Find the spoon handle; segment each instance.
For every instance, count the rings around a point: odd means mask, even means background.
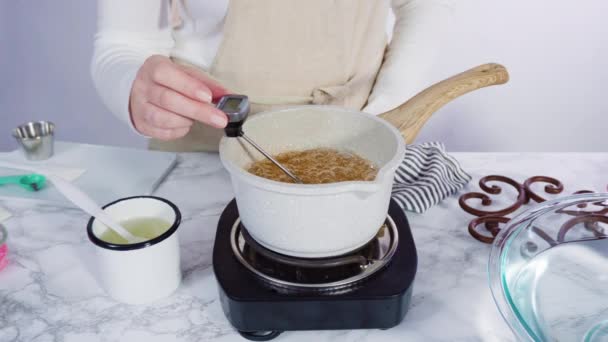
[[[128,241],[131,242],[135,242],[142,239],[140,239],[132,234],[113,219],[104,211],[87,195],[79,189],[63,179],[52,175],[47,176],[59,191],[66,197],[86,212],[97,219],[120,235]]]
[[[144,240],[133,235],[114,220],[105,212],[87,195],[78,188],[66,181],[62,178],[42,169],[35,169],[26,165],[24,165],[8,162],[0,161],[0,167],[4,167],[29,171],[33,172],[37,172],[46,176],[65,197],[90,215],[94,217],[123,237],[126,240],[131,243],[143,241]]]
[[[5,177],[0,177],[0,185],[11,184],[19,184],[22,176],[3,176]]]

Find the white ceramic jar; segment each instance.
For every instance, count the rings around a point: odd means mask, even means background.
[[[118,222],[139,217],[153,217],[162,219],[172,223],[171,227],[161,235],[146,241],[134,244],[115,244],[104,241],[99,238],[108,228],[93,218],[90,219],[87,226],[88,237],[95,247],[98,270],[102,285],[108,295],[118,301],[131,304],[141,304],[151,302],[168,296],[176,290],[181,282],[180,256],[177,230],[181,221],[181,214],[178,208],[168,200],[153,196],[136,196],[117,200],[103,207],[106,212]]]

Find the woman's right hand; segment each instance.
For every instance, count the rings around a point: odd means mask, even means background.
[[[198,71],[175,63],[165,56],[154,55],[148,58],[139,70],[132,86],[129,103],[131,119],[137,131],[147,136],[163,140],[171,140],[183,137],[188,133],[195,120],[217,128],[224,128],[227,124],[227,116],[212,104],[212,100],[228,94],[227,90]]]

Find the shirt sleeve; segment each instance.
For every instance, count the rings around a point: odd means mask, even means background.
[[[363,111],[376,115],[392,109],[403,103],[428,86],[428,76],[437,54],[443,38],[452,21],[452,0],[392,0],[391,5],[395,18],[392,37],[385,55],[384,61],[380,70],[366,106]]]
[[[129,101],[132,84],[140,67],[148,57],[156,54],[168,56],[174,43],[171,33],[171,27],[168,21],[168,0],[98,0],[98,16],[97,31],[94,37],[94,49],[90,69],[94,85],[102,101],[111,112],[131,128],[133,132],[141,136],[135,129],[129,113]]]

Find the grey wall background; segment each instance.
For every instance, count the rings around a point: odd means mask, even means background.
[[[124,125],[112,116],[98,98],[91,79],[89,69],[92,52],[92,44],[96,26],[96,0],[26,0],[18,1],[0,0],[0,10],[2,22],[0,28],[5,37],[1,46],[0,72],[2,83],[0,91],[0,114],[2,118],[0,129],[0,150],[11,150],[17,147],[10,134],[11,129],[23,121],[36,120],[52,120],[57,126],[57,139],[90,143],[144,147],[144,141],[132,135]]]
[[[425,127],[417,141],[439,140],[445,142],[450,151],[607,151],[608,106],[606,81],[608,74],[608,26],[602,19],[608,11],[608,2],[601,0],[562,1],[542,0],[529,1],[459,0],[456,10],[456,24],[445,40],[440,59],[429,80],[429,85],[473,66],[487,62],[500,62],[510,70],[511,80],[507,85],[483,89],[455,100],[439,111]],[[23,121],[43,119],[54,121],[58,127],[58,139],[91,143],[143,147],[146,143],[134,135],[109,113],[97,97],[89,75],[89,66],[96,23],[96,2],[71,0],[1,0],[0,5],[0,118],[0,152],[16,148],[10,136],[10,129]]]

